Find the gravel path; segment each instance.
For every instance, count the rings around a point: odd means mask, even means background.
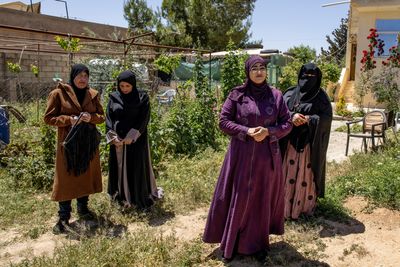
[[[344,123],[347,121],[333,120],[331,129],[330,140],[327,153],[327,162],[332,161],[341,162],[347,159],[345,155],[347,133],[334,131],[339,127],[346,124]],[[350,138],[349,155],[354,154],[354,152],[360,152],[362,147],[362,138]]]

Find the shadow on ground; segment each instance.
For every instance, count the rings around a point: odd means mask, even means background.
[[[124,209],[122,212],[125,215],[130,215],[137,216],[140,220],[145,221],[151,226],[156,227],[156,226],[160,226],[164,224],[175,217],[175,213],[173,211],[167,210],[164,208],[161,201],[160,201],[156,203],[156,204],[149,208],[140,210],[133,208]]]
[[[358,220],[346,214],[339,215],[335,218],[332,214],[326,215],[319,213],[318,215],[312,216],[302,216],[297,220],[288,220],[286,223],[294,226],[295,228],[300,227],[305,227],[317,229],[318,235],[322,238],[337,236],[343,236],[351,234],[359,234],[365,232],[365,225]]]
[[[307,259],[292,246],[284,241],[282,241],[271,244],[270,249],[267,254],[263,259],[258,258],[254,256],[237,255],[229,262],[224,262],[225,266],[242,267],[271,266],[313,266],[330,267],[327,263],[315,260]],[[222,253],[218,247],[208,255],[206,259],[210,260],[223,261]]]
[[[70,227],[67,233],[67,238],[74,240],[80,240],[83,238],[89,238],[97,235],[101,235],[109,237],[114,237],[112,238],[121,237],[127,230],[127,226],[119,224],[115,224],[109,220],[100,216],[92,220],[77,220],[70,223]]]
[[[321,218],[322,225],[323,227],[319,233],[319,236],[323,238],[336,236],[338,235],[343,236],[351,234],[355,234],[364,233],[365,231],[365,225],[361,222],[353,218],[350,218],[344,221],[334,221]]]

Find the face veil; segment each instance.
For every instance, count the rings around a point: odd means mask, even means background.
[[[320,89],[321,82],[322,78],[322,73],[320,69],[316,65],[312,63],[308,63],[303,65],[300,70],[298,76],[298,83],[292,95],[288,102],[288,106],[291,111],[295,111],[296,108],[300,103],[309,101],[310,100],[317,95]]]

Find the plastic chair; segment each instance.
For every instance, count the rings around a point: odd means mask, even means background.
[[[159,104],[171,104],[176,94],[176,90],[174,89],[168,89],[168,90],[164,92],[164,93],[157,96],[157,97]]]
[[[346,122],[347,128],[347,139],[346,150],[345,154],[347,157],[348,152],[350,137],[357,138],[363,138],[362,142],[364,147],[364,151],[367,152],[367,139],[371,139],[372,145],[372,149],[376,151],[376,138],[382,138],[383,143],[387,142],[386,141],[385,131],[387,128],[387,119],[385,114],[381,111],[376,110],[367,113],[362,119],[348,122]],[[362,133],[357,133],[351,132],[351,125],[355,123],[359,123],[362,122]]]
[[[393,125],[394,129],[393,127],[395,133],[397,133],[400,129],[400,112],[396,112],[394,122],[394,127]]]

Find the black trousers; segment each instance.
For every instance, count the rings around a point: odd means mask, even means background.
[[[69,220],[71,216],[71,213],[72,209],[71,204],[72,200],[66,200],[68,201],[63,201],[59,202],[59,212],[58,210],[59,218],[62,220]],[[88,204],[89,196],[85,196],[83,197],[77,198],[77,210],[79,214],[83,214],[87,212],[88,210]]]

